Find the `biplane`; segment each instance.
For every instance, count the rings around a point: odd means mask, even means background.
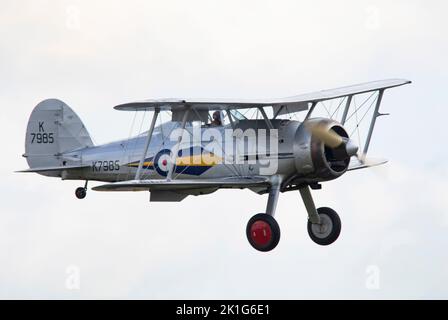
[[[349,171],[382,164],[387,161],[367,157],[376,119],[381,116],[380,107],[384,93],[388,89],[412,83],[402,79],[390,79],[325,90],[281,99],[245,100],[162,99],[137,101],[116,106],[116,110],[135,112],[135,116],[149,114],[153,117],[142,118],[142,123],[150,127],[126,139],[96,146],[81,120],[68,105],[57,99],[48,99],[41,102],[32,111],[27,127],[24,156],[30,168],[22,171],[65,179],[86,181],[84,185],[76,189],[75,194],[78,199],[86,198],[88,180],[105,182],[91,189],[112,192],[143,191],[150,192],[149,201],[181,201],[187,197],[209,194],[221,189],[248,189],[258,194],[268,194],[265,212],[254,215],[247,224],[246,233],[249,243],[257,250],[266,252],[275,248],[280,241],[280,228],[274,217],[280,193],[298,190],[304,203],[308,218],[308,232],[311,239],[319,245],[329,245],[337,239],[341,230],[341,221],[336,211],[328,207],[316,207],[310,190],[321,189],[323,182],[338,178]],[[162,115],[169,116],[168,121],[162,121]],[[366,125],[361,135],[362,122]]]

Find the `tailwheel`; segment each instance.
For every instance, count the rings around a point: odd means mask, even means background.
[[[78,199],[84,199],[86,197],[87,189],[88,188],[83,187],[79,187],[75,190],[75,194]]]
[[[317,209],[318,214],[320,219],[320,224],[314,223],[308,220],[308,231],[309,235],[314,242],[320,245],[327,245],[331,244],[336,241],[339,236],[341,229],[341,221],[337,213],[333,209],[326,207],[322,207]]]
[[[279,242],[280,238],[280,230],[279,226],[277,222],[271,215],[260,213],[252,217],[247,224],[246,233],[249,242],[255,249],[259,251],[266,252],[271,250],[275,248]]]

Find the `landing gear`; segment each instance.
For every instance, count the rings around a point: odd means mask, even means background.
[[[75,194],[78,199],[84,199],[86,197],[87,189],[87,185],[88,181],[87,180],[84,187],[79,187],[75,190]]]
[[[278,200],[280,191],[281,179],[279,176],[273,176],[271,182],[266,212],[254,215],[249,221],[246,228],[246,235],[251,246],[259,251],[265,252],[273,250],[278,245],[280,238],[280,228],[274,217],[274,215]],[[339,236],[341,229],[341,221],[337,213],[332,209],[327,207],[323,207],[316,209],[310,190],[313,186],[303,185],[299,190],[308,214],[308,232],[311,239],[316,243],[323,246],[329,245],[336,241]]]
[[[273,175],[270,189],[266,211],[266,213],[257,214],[250,219],[246,228],[246,233],[248,240],[252,247],[259,251],[265,252],[270,251],[276,247],[280,239],[280,228],[277,222],[273,216],[274,216],[279,196],[280,190],[281,178]]]
[[[337,213],[333,209],[326,207],[322,207],[317,209],[320,219],[320,224],[313,223],[310,221],[308,221],[308,232],[311,239],[316,243],[323,246],[331,244],[336,241],[340,233],[341,229],[341,221]]]
[[[264,213],[260,213],[252,217],[247,224],[246,233],[248,240],[252,247],[259,251],[266,252],[271,250],[275,248],[279,242],[280,238],[280,229],[278,224],[274,217]]]
[[[337,213],[332,209],[327,207],[323,207],[316,209],[308,186],[305,186],[299,189],[306,208],[308,213],[308,231],[309,235],[314,242],[320,245],[329,245],[336,241],[339,236],[341,229],[341,221]]]
[[[79,187],[75,190],[75,194],[78,199],[84,199],[86,196],[86,189],[83,187]]]

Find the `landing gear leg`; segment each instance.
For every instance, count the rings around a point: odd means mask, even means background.
[[[316,209],[310,190],[308,186],[305,186],[299,189],[299,190],[308,214],[308,220],[315,224],[320,224],[320,218]]]
[[[323,207],[316,209],[311,193],[307,185],[299,190],[308,213],[308,232],[311,239],[316,243],[320,245],[328,245],[337,240],[341,230],[341,222],[337,213],[332,209],[327,207]]]
[[[86,180],[84,187],[79,187],[75,190],[75,194],[78,199],[84,199],[86,197],[87,189],[88,180]]]
[[[272,184],[269,192],[269,196],[266,211],[266,213],[260,213],[253,216],[248,222],[246,230],[246,234],[249,242],[256,250],[264,252],[270,251],[276,247],[280,239],[280,229],[278,224],[274,217],[280,191],[280,180]]]
[[[276,183],[271,186],[269,194],[267,206],[266,210],[266,214],[267,214],[273,217],[275,214],[275,212],[277,205],[279,197],[280,189],[280,183]]]

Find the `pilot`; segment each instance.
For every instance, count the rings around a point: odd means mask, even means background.
[[[212,126],[222,126],[221,116],[221,112],[219,111],[215,111],[213,114],[212,118],[213,118],[210,124]]]

